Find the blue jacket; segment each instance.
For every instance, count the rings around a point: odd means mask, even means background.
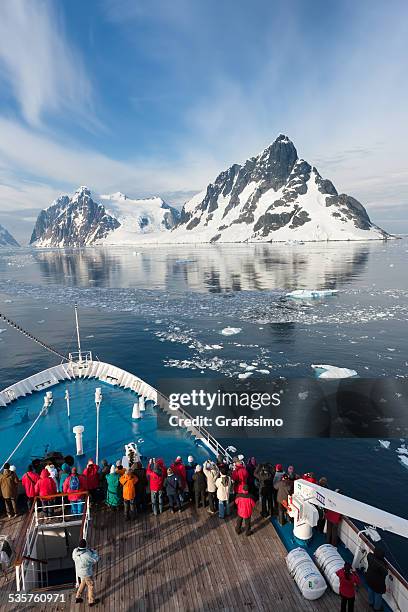
[[[93,575],[94,565],[99,561],[99,556],[97,552],[89,548],[78,548],[73,549],[72,557],[74,561],[75,565],[76,573],[80,578],[88,577]]]

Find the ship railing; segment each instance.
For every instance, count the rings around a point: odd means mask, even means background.
[[[200,425],[195,425],[188,428],[184,426],[182,427],[189,430],[199,439],[203,440],[210,449],[217,455],[222,455],[228,462],[232,462],[232,457],[228,450],[220,444],[216,438],[204,427]],[[157,392],[157,405],[167,413],[170,410],[169,405],[169,399],[158,391]],[[193,416],[181,407],[178,407],[177,410],[171,410],[171,413],[174,414],[183,419],[192,420]]]
[[[398,612],[408,609],[408,582],[394,566],[386,559],[386,564],[388,572],[388,576],[386,582],[386,586],[387,590],[383,597],[391,610]],[[349,517],[344,517],[340,524],[340,538],[345,546],[354,553],[357,547],[362,547],[367,553],[374,552],[375,546]]]
[[[47,568],[47,559],[40,559],[31,555],[35,548],[39,532],[47,528],[65,527],[67,525],[81,525],[80,530],[81,537],[86,537],[87,532],[90,519],[90,497],[88,491],[75,491],[75,495],[79,495],[83,498],[78,501],[72,502],[67,499],[70,493],[59,493],[42,497],[35,497],[16,544],[15,568],[16,576],[16,591],[29,591],[40,586],[47,586],[48,579]],[[72,512],[72,503],[77,504],[82,503],[80,514]]]

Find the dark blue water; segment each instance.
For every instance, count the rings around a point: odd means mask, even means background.
[[[177,248],[88,250],[65,252],[4,251],[0,255],[0,311],[65,353],[75,348],[72,305],[79,303],[83,345],[100,358],[126,369],[156,386],[162,378],[193,376],[236,377],[254,367],[252,378],[313,376],[311,364],[325,363],[355,369],[360,376],[408,376],[408,309],[407,240],[386,243],[282,245],[181,246]],[[387,451],[375,440],[266,440],[240,441],[235,444],[245,454],[286,464],[293,463],[299,472],[309,470],[328,477],[330,484],[359,499],[408,518],[408,471],[396,450],[403,442],[394,439]],[[8,329],[0,333],[0,389],[57,362],[55,358],[14,331]],[[297,289],[318,289],[335,288],[340,293],[328,299],[304,301],[286,299],[287,292]],[[400,538],[387,537],[395,561],[408,574],[407,543]],[[225,336],[222,331],[232,327],[240,332]]]

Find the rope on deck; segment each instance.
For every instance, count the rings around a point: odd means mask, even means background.
[[[10,455],[3,464],[0,469],[0,471],[3,470],[5,464],[8,463],[25,439],[29,434],[40,418],[43,414],[44,410],[42,409],[32,424],[24,435],[19,442]]]
[[[17,331],[31,340],[32,340],[41,346],[48,351],[56,355],[65,361],[69,361],[67,357],[52,347],[43,342],[42,341],[25,330],[19,325],[1,313],[0,314],[0,320],[2,320]]]

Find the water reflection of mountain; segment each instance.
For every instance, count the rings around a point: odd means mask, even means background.
[[[206,291],[214,293],[272,289],[290,290],[302,288],[333,288],[342,286],[363,273],[366,268],[371,250],[376,247],[370,243],[326,244],[319,243],[303,245],[209,245],[141,248],[138,252],[113,247],[76,250],[40,251],[34,254],[43,275],[52,282],[84,286],[133,287],[174,291]]]
[[[44,278],[54,283],[78,286],[90,285],[100,287],[115,285],[115,279],[120,275],[122,263],[120,259],[114,255],[106,251],[93,249],[61,250],[54,250],[34,252],[35,260],[39,265],[41,273]]]

